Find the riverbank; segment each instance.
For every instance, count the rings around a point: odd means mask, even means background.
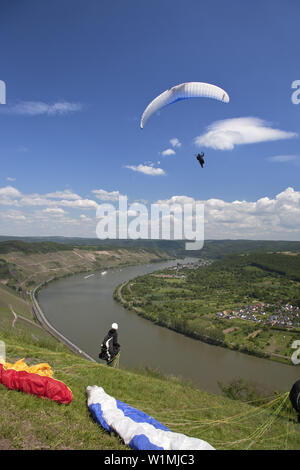
[[[266,359],[288,365],[292,365],[291,356],[287,356],[273,352],[266,352],[243,344],[244,338],[240,336],[240,342],[225,341],[225,336],[240,329],[240,325],[236,325],[223,331],[224,340],[215,336],[210,336],[201,332],[201,329],[187,328],[187,321],[181,321],[177,319],[172,323],[167,315],[160,311],[159,316],[155,316],[141,306],[145,303],[140,301],[140,297],[135,295],[132,288],[137,280],[132,280],[121,284],[114,290],[114,299],[120,303],[125,308],[134,312],[138,315],[162,327],[164,327],[176,332],[211,345],[220,346],[227,349],[260,358]],[[257,331],[247,334],[247,338],[253,338],[263,331],[257,329]],[[152,291],[148,282],[149,295],[155,295],[155,291]],[[173,276],[164,275],[158,276],[165,280]],[[291,343],[295,338],[296,332],[291,335]],[[289,336],[290,332],[284,330],[285,334]],[[213,334],[216,331],[212,330]]]
[[[96,362],[94,359],[69,340],[66,336],[63,335],[58,331],[49,323],[44,314],[36,298],[36,292],[48,283],[44,283],[35,287],[30,293],[30,295],[33,307],[33,311],[35,318],[40,325],[49,333],[68,347],[72,351],[84,358],[92,362]]]

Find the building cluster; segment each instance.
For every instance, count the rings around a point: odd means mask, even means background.
[[[181,264],[182,263],[177,263],[177,265],[168,268],[168,271],[171,271],[175,274],[156,274],[152,275],[155,277],[168,278],[179,279],[183,279],[187,276],[184,274],[176,274],[180,271],[184,269],[195,270],[199,268],[200,267],[208,266],[209,265],[214,261],[211,260],[201,259],[196,262],[188,262]]]
[[[176,271],[184,269],[188,269],[193,270],[197,269],[200,267],[208,266],[208,265],[212,264],[213,261],[208,259],[200,259],[196,262],[188,262],[181,264],[182,263],[177,263],[177,265],[169,268],[168,269],[172,271]]]
[[[230,320],[235,319],[241,319],[251,321],[262,324],[274,326],[274,325],[286,328],[299,327],[300,325],[300,308],[292,305],[293,304],[276,305],[265,303],[256,303],[256,304],[244,306],[236,310],[227,310],[216,313],[216,317]]]
[[[186,276],[184,274],[180,275],[174,274],[152,274],[153,277],[159,278],[163,278],[178,279],[184,279]]]

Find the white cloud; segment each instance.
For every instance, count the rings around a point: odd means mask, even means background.
[[[101,189],[97,189],[99,190],[93,190],[92,192],[95,196],[98,199],[104,201],[117,201],[121,195],[119,191],[111,191],[111,192]]]
[[[43,209],[42,213],[43,212],[50,215],[58,216],[62,216],[66,214],[66,211],[61,208],[45,208],[47,209]]]
[[[45,196],[47,198],[61,199],[76,200],[81,199],[81,196],[78,195],[72,192],[71,190],[67,189],[62,191],[57,191],[50,193],[46,193]]]
[[[9,177],[9,176],[5,179],[8,181],[12,182],[16,180],[17,179],[13,177]]]
[[[299,160],[299,156],[295,155],[278,155],[276,156],[268,157],[267,160],[273,162],[283,163],[293,161]]]
[[[167,149],[161,152],[162,155],[165,156],[174,155],[177,153],[174,150],[169,148],[170,149]]]
[[[300,240],[300,192],[289,186],[283,191],[272,197],[266,195],[253,201],[240,200],[228,201],[217,198],[199,201],[187,195],[175,195],[169,198],[156,201],[157,204],[167,204],[179,207],[174,212],[173,218],[180,216],[182,204],[203,203],[205,208],[205,239],[219,239],[230,238]],[[67,193],[71,197],[67,200],[65,191],[57,191],[45,194],[22,194],[18,189],[11,186],[0,188],[0,203],[7,210],[0,210],[0,233],[10,235],[48,235],[85,236],[95,237],[96,222],[93,216],[98,205],[94,200],[82,198],[78,199],[72,198],[71,192]],[[93,190],[100,191],[100,197],[117,197],[120,191]],[[136,215],[137,208],[133,205],[128,208],[127,215],[131,217]],[[149,171],[159,169],[148,166]],[[61,200],[57,197],[61,195]]]
[[[0,188],[0,201],[5,199],[8,198],[20,198],[22,195],[19,190],[11,186],[5,186],[7,187]]]
[[[55,207],[59,206],[66,207],[84,209],[84,208],[89,209],[99,207],[95,200],[85,199],[67,190],[63,191],[59,191],[42,195],[36,193],[27,195],[22,193],[12,186],[7,186],[0,189],[0,205],[17,206],[21,207],[30,206],[40,206]]]
[[[156,201],[156,204],[166,204],[170,205],[175,204],[182,204],[180,205],[187,204],[191,204],[195,203],[195,202],[194,198],[187,196],[181,195],[183,196],[173,196],[170,198],[169,199],[161,200]]]
[[[208,126],[207,132],[199,136],[194,139],[196,145],[202,147],[208,147],[220,150],[232,150],[237,145],[279,140],[292,138],[298,135],[294,132],[289,132],[274,128],[268,123],[261,119],[253,117],[247,117],[243,118],[238,118],[228,119],[221,121],[217,121]]]
[[[20,197],[21,195],[20,191],[15,188],[11,186],[5,186],[7,187],[0,188],[0,195],[3,195],[11,197]]]
[[[56,204],[67,207],[87,209],[92,208],[96,208],[98,207],[98,203],[97,205],[96,201],[89,199],[81,199],[73,201],[67,200],[55,201]]]
[[[10,211],[3,212],[0,214],[2,218],[6,219],[10,219],[14,221],[22,221],[26,220],[26,218],[24,214],[19,211],[13,210],[8,210]]]
[[[209,199],[205,201],[197,201],[193,198],[183,195],[172,196],[171,198],[157,201],[158,204],[165,204],[172,205],[177,204],[184,205],[182,204],[200,203],[204,204],[205,214],[205,239],[222,239],[226,238],[233,239],[237,238],[260,239],[269,239],[300,240],[300,192],[289,187],[272,198],[265,196],[254,201],[236,200],[230,202],[215,198]]]
[[[91,218],[86,216],[85,214],[81,214],[80,217],[80,218],[82,221],[90,223],[90,222],[94,222],[94,219]]]
[[[82,105],[79,103],[73,103],[64,101],[51,104],[39,101],[24,101],[17,104],[10,106],[2,107],[1,111],[11,114],[32,116],[41,115],[46,115],[50,116],[59,115],[63,115],[82,110]]]
[[[134,171],[143,173],[147,175],[155,176],[160,175],[164,175],[165,173],[163,169],[159,168],[155,168],[151,166],[147,166],[141,164],[136,166],[132,165],[126,165],[125,167]]]
[[[0,188],[0,216],[0,233],[4,234],[17,236],[36,235],[57,235],[72,236],[95,237],[95,232],[96,222],[90,217],[81,212],[78,213],[78,209],[81,211],[92,210],[94,215],[95,210],[98,206],[97,202],[91,199],[83,198],[69,190],[56,191],[43,194],[23,194],[17,189],[11,186],[7,186]],[[3,206],[9,207],[5,212]]]
[[[288,187],[287,189],[277,195],[276,198],[277,201],[293,203],[294,204],[298,204],[300,200],[300,191],[295,191],[292,187]]]
[[[181,147],[182,144],[181,143],[178,138],[171,138],[173,139],[169,139],[171,140],[169,141],[173,147]]]

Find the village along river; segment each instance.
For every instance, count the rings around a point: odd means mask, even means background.
[[[90,276],[80,274],[50,283],[39,292],[39,302],[50,324],[92,357],[103,364],[98,358],[101,342],[113,322],[119,323],[118,337],[121,348],[120,367],[135,369],[146,367],[158,369],[164,374],[177,376],[195,384],[204,390],[214,393],[221,393],[218,382],[228,384],[231,380],[239,378],[253,382],[268,391],[288,391],[295,382],[300,379],[300,366],[285,365],[269,360],[261,359],[224,348],[207,344],[159,326],[122,307],[113,297],[113,292],[118,285],[135,277],[193,259],[185,259],[152,264],[110,269],[103,276],[99,271]]]

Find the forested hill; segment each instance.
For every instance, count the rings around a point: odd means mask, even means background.
[[[245,254],[226,256],[215,265],[214,268],[226,268],[230,269],[234,268],[250,266],[257,267],[263,270],[286,276],[288,278],[295,281],[300,281],[300,253],[288,253],[284,252],[280,253],[272,253],[256,252],[258,253]]]
[[[74,246],[70,245],[67,245],[54,242],[47,241],[39,242],[33,243],[35,242],[27,242],[20,240],[12,240],[8,241],[4,241],[0,242],[0,254],[6,254],[12,252],[23,252],[24,254],[43,253],[50,253],[59,251],[72,250]]]
[[[278,241],[256,240],[206,240],[202,250],[190,251],[185,250],[185,240],[145,240],[141,239],[137,240],[103,240],[88,238],[46,237],[10,237],[0,236],[0,253],[7,253],[13,251],[20,251],[26,253],[32,253],[37,252],[42,253],[66,250],[71,250],[75,248],[88,249],[86,250],[105,249],[115,250],[122,248],[129,250],[144,249],[148,251],[164,253],[175,257],[194,256],[203,258],[218,259],[230,254],[241,253],[268,252],[287,252],[300,253],[300,242],[296,241]]]
[[[227,255],[241,253],[255,253],[257,252],[274,253],[280,252],[281,253],[287,252],[300,253],[300,242],[296,241],[278,241],[256,240],[206,240],[203,248],[201,251],[201,255],[212,259],[216,259],[221,258]]]

